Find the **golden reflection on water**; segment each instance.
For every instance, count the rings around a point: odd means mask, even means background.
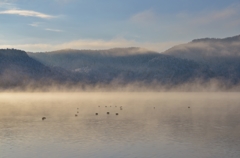
[[[60,157],[158,157],[234,157],[240,157],[240,138],[239,134],[240,128],[239,124],[240,116],[240,102],[239,93],[106,93],[89,93],[0,93],[0,152],[5,158],[20,157]],[[46,117],[46,120],[42,121],[42,117]],[[110,115],[106,114],[110,111]]]

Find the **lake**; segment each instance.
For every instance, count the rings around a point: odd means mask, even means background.
[[[228,92],[230,93],[176,93],[168,92],[164,93],[150,92],[114,92],[103,92],[47,93],[19,93],[0,93],[0,157],[5,158],[115,158],[220,158],[240,158],[240,93]],[[43,121],[42,117],[47,117]]]

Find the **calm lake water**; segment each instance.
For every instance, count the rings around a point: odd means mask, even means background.
[[[240,93],[93,93],[0,93],[0,158],[240,158]],[[46,120],[42,121],[42,117],[46,117]]]

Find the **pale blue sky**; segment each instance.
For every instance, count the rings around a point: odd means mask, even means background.
[[[240,34],[240,0],[234,0],[166,0],[85,0],[0,0],[0,48],[14,48],[37,52],[71,48],[76,49],[106,49],[116,47],[128,47],[132,46],[141,47],[161,52],[169,48],[174,45],[191,41],[193,39],[207,37],[221,38]]]

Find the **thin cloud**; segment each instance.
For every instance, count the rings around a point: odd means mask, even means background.
[[[192,17],[192,22],[193,24],[202,25],[206,25],[212,23],[218,22],[221,21],[225,21],[232,20],[237,14],[237,17],[240,13],[240,9],[239,5],[235,6],[231,6],[226,8],[222,10],[218,10],[206,13],[203,13],[198,15],[194,17]]]
[[[119,39],[114,39],[112,40],[107,40],[109,41],[103,40],[79,40],[58,44],[46,44],[42,43],[36,44],[32,44],[12,45],[0,45],[0,48],[12,48],[21,49],[27,51],[38,52],[45,51],[49,51],[72,48],[73,49],[105,49],[114,48],[119,47],[117,48],[124,47],[140,47],[155,51],[162,52],[169,49],[169,48],[184,42],[158,42],[154,43],[148,42],[138,42],[133,40]]]
[[[48,28],[44,29],[47,31],[58,32],[64,32],[61,30]]]
[[[49,15],[34,11],[28,10],[13,9],[9,9],[11,10],[1,11],[0,14],[5,14],[16,15],[30,17],[34,17],[46,19],[56,18],[53,16]]]
[[[165,14],[157,12],[153,10],[146,10],[133,15],[128,18],[128,22],[136,24],[135,27],[142,30],[142,32],[153,33],[161,35],[166,37],[171,40],[177,39],[178,40],[190,40],[194,37],[197,38],[213,36],[217,37],[221,37],[237,34],[239,33],[240,23],[239,19],[240,15],[240,3],[236,3],[221,9],[211,10],[206,10],[198,12],[193,13],[185,12],[180,12],[176,14]],[[145,26],[146,28],[141,27]]]
[[[38,27],[42,24],[39,22],[34,22],[28,25],[30,25],[30,26],[34,27]]]
[[[176,19],[167,27],[171,29],[171,30],[175,30],[175,32],[181,32],[183,36],[186,35],[192,34],[196,38],[209,37],[226,37],[226,36],[239,34],[240,22],[239,23],[240,10],[240,6],[239,4],[235,4],[218,10],[201,12],[194,14],[187,13],[183,14],[180,16],[173,17],[170,19]]]
[[[0,8],[9,9],[11,9],[16,8],[15,4],[14,4],[7,2],[0,2]]]
[[[131,17],[130,20],[131,21],[135,23],[140,23],[147,24],[156,22],[157,20],[158,19],[156,14],[151,10],[146,10],[148,11],[144,11],[136,14]]]
[[[178,35],[180,36],[178,37],[185,38],[185,40],[190,40],[194,39],[188,37],[192,36],[195,38],[214,37],[221,38],[229,36],[233,36],[239,34],[240,23],[239,19],[240,15],[240,6],[239,4],[235,4],[221,9],[212,10],[199,12],[194,14],[189,13],[179,14],[175,17],[171,17],[170,19],[173,19],[168,25],[165,23],[168,29],[169,33],[172,37],[174,37],[176,32],[182,33]],[[161,22],[164,23],[164,21]]]

